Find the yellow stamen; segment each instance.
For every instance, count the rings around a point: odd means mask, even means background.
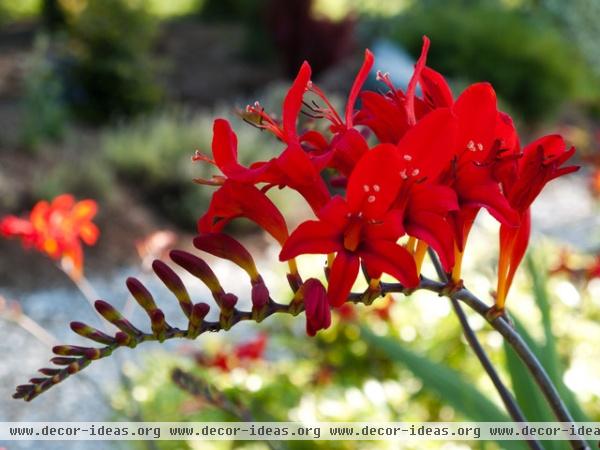
[[[327,255],[327,266],[330,270],[331,269],[333,262],[335,258],[335,254],[334,253],[330,253],[328,254]]]
[[[406,245],[406,249],[412,254],[414,254],[415,250],[415,245],[417,240],[416,238],[411,236],[408,241]]]
[[[455,258],[455,262],[452,273],[452,281],[455,283],[459,283],[461,279],[462,262],[464,253],[464,250],[462,253],[458,248],[456,244],[455,243],[454,250]]]
[[[421,240],[419,240],[417,244],[416,249],[414,253],[414,257],[417,268],[417,273],[421,274],[421,269],[424,258],[428,248],[428,244],[425,242]]]

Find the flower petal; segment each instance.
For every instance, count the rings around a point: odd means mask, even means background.
[[[244,217],[253,221],[270,234],[282,245],[288,237],[287,225],[284,218],[279,210],[265,194],[255,187],[228,179],[213,195],[207,213],[199,220],[198,227],[199,232],[219,232],[230,221],[237,217]]]
[[[427,211],[420,211],[411,215],[409,220],[405,225],[407,234],[422,240],[432,247],[436,251],[445,270],[449,272],[454,264],[454,233],[451,224],[446,221],[444,217]]]
[[[365,82],[374,63],[374,58],[372,53],[367,49],[365,53],[363,64],[360,69],[354,81],[347,102],[345,115],[346,125],[348,129],[353,128],[354,107],[357,98],[361,89]]]
[[[298,226],[292,233],[284,244],[279,256],[280,261],[285,261],[302,254],[324,254],[336,252],[342,249],[341,234],[341,230],[329,223],[324,221],[306,221]]]
[[[413,127],[405,134],[398,144],[398,152],[401,156],[408,175],[414,174],[417,178],[427,177],[428,180],[434,180],[444,169],[448,168],[453,157],[458,127],[457,121],[449,108],[440,108],[426,115]]]
[[[382,273],[386,273],[392,276],[401,282],[405,287],[416,287],[419,283],[419,278],[415,261],[412,255],[403,247],[393,242],[382,240],[378,240],[366,243],[361,249],[360,255],[365,264],[368,272],[371,277],[376,278],[380,277]]]
[[[354,169],[349,179],[347,189],[347,199],[351,212],[362,212],[367,219],[379,219],[383,217],[395,199],[399,190],[402,179],[400,173],[400,163],[397,148],[389,144],[380,144],[365,154],[360,160]]]
[[[311,69],[309,64],[305,61],[300,68],[297,76],[287,94],[284,101],[282,115],[283,129],[289,143],[298,141],[298,137],[296,129],[296,122],[301,109],[304,94],[311,76]]]
[[[356,254],[345,251],[339,251],[334,259],[329,276],[327,295],[330,305],[337,307],[346,302],[351,291],[353,285],[359,272],[360,263],[359,258]]]

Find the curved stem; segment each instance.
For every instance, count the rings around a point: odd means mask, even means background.
[[[450,300],[461,325],[465,337],[468,343],[479,360],[481,365],[494,385],[506,409],[515,422],[525,422],[527,421],[521,409],[510,391],[503,382],[482,346],[470,325],[463,309],[458,300],[451,297]],[[448,283],[448,278],[442,267],[436,254],[430,249],[427,250],[440,280]],[[528,440],[527,443],[532,450],[543,450],[539,442],[535,440]]]
[[[573,418],[566,407],[552,381],[539,361],[515,329],[502,316],[491,320],[486,316],[490,308],[467,289],[463,288],[447,296],[463,302],[488,321],[492,327],[502,335],[515,351],[527,368],[546,399],[558,421],[566,423],[575,423]],[[421,283],[422,288],[444,295],[445,284],[425,279]],[[589,449],[588,444],[583,440],[574,438],[570,441],[571,447],[575,450]]]

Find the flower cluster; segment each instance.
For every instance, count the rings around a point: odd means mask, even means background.
[[[99,235],[99,230],[92,221],[97,212],[97,203],[90,199],[77,202],[71,194],[64,194],[56,197],[51,202],[41,201],[34,205],[27,219],[14,216],[6,216],[0,220],[0,236],[11,238],[15,237],[21,239],[24,247],[33,248],[56,260],[61,260],[62,267],[75,279],[79,279],[83,271],[83,253],[81,241],[88,245],[95,245]]]
[[[375,292],[382,274],[391,275],[408,288],[418,286],[422,260],[429,246],[436,252],[454,287],[460,286],[461,263],[471,227],[479,211],[484,208],[501,224],[496,311],[501,314],[514,275],[527,247],[530,231],[530,206],[547,182],[559,176],[575,171],[577,166],[562,166],[574,153],[559,135],[545,136],[522,147],[511,118],[497,107],[496,95],[490,83],[478,83],[468,86],[456,99],[442,75],[425,65],[430,41],[425,36],[422,52],[406,90],[397,88],[388,74],[376,73],[386,93],[361,91],[374,63],[373,56],[368,50],[349,94],[343,114],[338,112],[327,97],[311,79],[311,67],[304,62],[284,101],[280,120],[265,112],[258,102],[247,107],[242,117],[248,122],[275,135],[282,143],[282,153],[268,161],[258,161],[247,167],[239,164],[237,138],[230,124],[224,119],[215,120],[211,158],[197,152],[195,159],[215,165],[222,173],[196,182],[218,186],[207,211],[199,221],[199,233],[219,233],[230,220],[241,217],[254,221],[281,244],[280,260],[289,262],[291,275],[306,292],[307,331],[311,334],[330,325],[330,308],[345,304],[361,268]],[[303,197],[315,215],[290,231],[283,215],[267,195],[273,187],[293,189]],[[314,279],[304,286],[297,271],[295,258],[305,254],[327,254],[327,289]],[[310,118],[299,131],[298,120],[301,112]]]

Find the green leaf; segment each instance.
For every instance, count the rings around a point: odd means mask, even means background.
[[[406,368],[422,381],[424,389],[438,395],[444,402],[469,419],[481,422],[503,422],[510,421],[509,417],[499,409],[497,405],[490,400],[459,372],[443,364],[434,361],[409,349],[395,339],[385,336],[377,336],[368,327],[361,327],[361,336],[368,344],[385,353],[390,359]],[[509,449],[521,449],[525,448],[523,444],[516,441],[505,441],[502,448]]]
[[[587,422],[589,419],[580,407],[574,394],[563,382],[564,370],[556,346],[556,340],[552,330],[552,310],[550,305],[546,273],[544,269],[539,267],[535,259],[530,253],[526,258],[527,268],[533,283],[533,292],[537,305],[541,312],[544,335],[544,344],[538,344],[527,334],[532,343],[534,352],[548,372],[550,377],[556,386],[564,402],[576,421],[581,422]],[[524,327],[520,327],[525,331]]]
[[[531,278],[534,298],[541,314],[544,339],[543,343],[536,341],[531,335],[521,320],[514,316],[511,317],[517,331],[540,362],[557,388],[560,396],[577,422],[584,422],[588,420],[576,401],[575,395],[566,386],[563,381],[564,370],[561,364],[559,355],[556,349],[556,340],[552,330],[552,311],[550,305],[546,275],[538,266],[533,256],[529,253],[526,259],[528,272]],[[530,374],[515,352],[505,341],[504,348],[506,359],[506,364],[511,380],[511,384],[517,401],[528,421],[555,421],[556,419],[538,387],[532,379]],[[545,448],[559,450],[563,448],[562,443],[558,441],[544,441]]]

